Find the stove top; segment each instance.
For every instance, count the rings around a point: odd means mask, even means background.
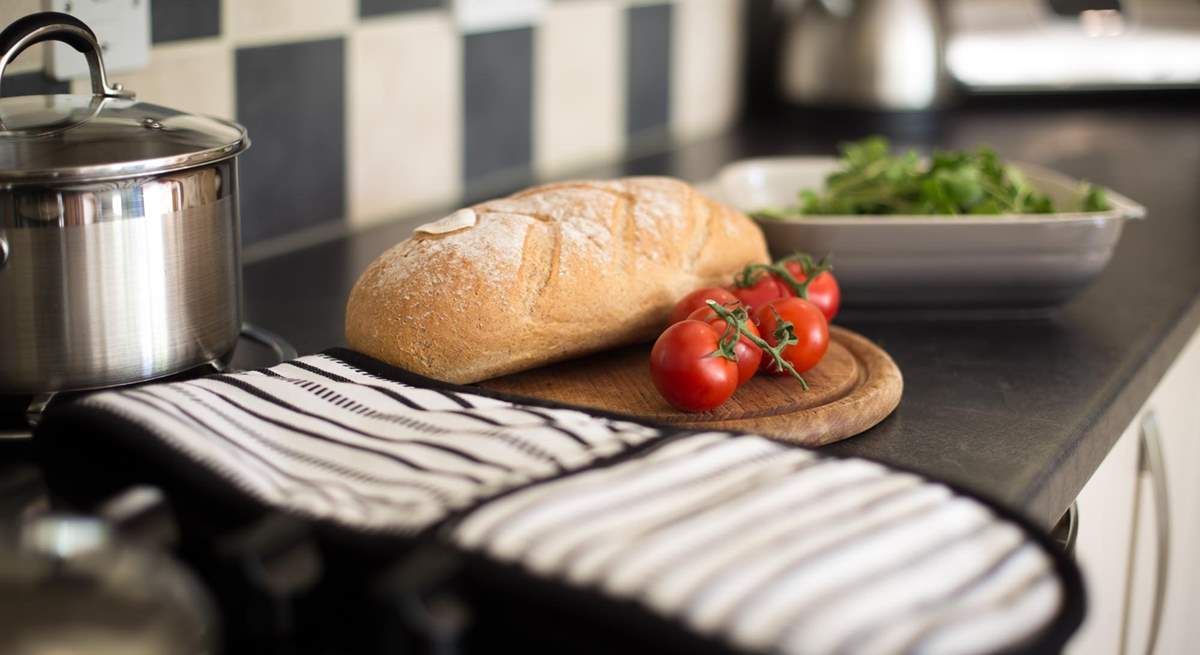
[[[218,504],[219,490],[194,488],[162,473],[152,461],[81,434],[61,449],[31,440],[26,413],[33,398],[7,399],[9,427],[0,450],[0,598],[20,598],[20,613],[0,605],[0,652],[13,640],[45,646],[40,652],[70,652],[77,643],[111,643],[111,652],[253,653],[295,655],[491,652],[499,645],[527,652],[640,652],[645,645],[602,646],[583,635],[598,634],[590,616],[566,612],[550,618],[556,607],[522,605],[507,594],[471,583],[470,564],[446,546],[428,541],[364,541],[290,515],[259,508]],[[268,332],[247,326],[229,369],[262,368],[296,356],[289,345]]]
[[[243,324],[240,336],[229,364],[223,368],[214,363],[205,364],[171,376],[151,381],[156,383],[191,379],[219,372],[233,372],[273,366],[297,356],[295,349],[281,337],[267,330],[247,323]],[[0,440],[8,440],[28,438],[41,413],[54,403],[95,392],[93,391],[27,395],[0,395]]]
[[[47,451],[33,442],[30,424],[43,409],[72,395],[0,397],[6,427],[0,442],[0,557],[26,573],[17,577],[5,574],[13,568],[0,566],[0,596],[18,597],[37,612],[0,612],[0,651],[29,639],[45,647],[70,649],[80,636],[114,645],[115,651],[161,652],[154,637],[189,634],[197,652],[290,654],[387,653],[427,649],[433,638],[443,643],[464,613],[457,602],[438,600],[437,607],[426,612],[424,594],[448,568],[399,550],[368,556],[323,537],[314,525],[282,513],[258,510],[229,515],[185,487],[153,486],[126,464],[135,453],[80,449],[80,453]],[[246,324],[227,371],[267,367],[296,356],[295,350],[274,333]],[[189,379],[218,371],[206,365],[168,379]],[[84,589],[89,593],[73,593],[70,608],[60,601],[65,589]],[[137,625],[129,623],[126,609],[139,617]],[[126,571],[116,579],[108,573]]]

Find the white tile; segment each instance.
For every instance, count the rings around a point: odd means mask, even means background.
[[[151,48],[149,67],[135,72],[115,74],[110,77],[135,92],[138,100],[149,102],[188,112],[225,118],[234,118],[235,110],[232,52],[225,43],[216,39],[206,39],[164,44]],[[72,80],[72,92],[82,94],[90,93],[89,79]]]
[[[739,108],[742,28],[742,3],[738,0],[677,0],[674,10],[671,101],[672,113],[672,133],[677,138],[688,140],[720,132],[735,120]]]
[[[110,0],[99,2],[75,0],[48,0],[45,6],[50,11],[67,13],[86,24],[94,33],[102,50],[106,73],[113,73],[139,70],[147,66],[151,45],[149,4],[141,0]],[[54,79],[63,81],[89,76],[90,68],[86,58],[66,43],[56,43],[46,53],[47,70]]]
[[[339,34],[349,29],[356,19],[357,0],[225,0],[223,6],[224,28],[238,45],[261,45],[269,43],[315,38]]]
[[[29,14],[39,12],[42,8],[40,0],[0,0],[0,29],[6,27],[15,20]],[[13,74],[42,70],[44,58],[43,50],[47,48],[47,44],[36,44],[28,49],[12,62],[5,72]]]
[[[577,0],[552,4],[537,32],[535,54],[535,163],[539,172],[549,175],[566,172],[585,164],[619,156],[623,146],[624,124],[624,48],[623,3],[608,0]]]
[[[445,12],[402,13],[397,19],[380,19],[361,24],[349,37],[347,127],[349,212],[352,225],[362,226],[452,201],[460,195],[462,102],[461,97],[461,40],[451,18]]]

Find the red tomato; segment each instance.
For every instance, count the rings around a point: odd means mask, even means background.
[[[668,319],[668,325],[672,325],[685,319],[696,310],[702,308],[707,308],[706,301],[713,300],[724,307],[738,303],[737,297],[727,289],[712,287],[698,289],[686,295],[677,302]]]
[[[791,297],[772,302],[759,309],[757,315],[760,331],[764,340],[773,346],[777,344],[775,333],[780,321],[787,321],[792,324],[798,343],[785,347],[781,354],[799,373],[809,370],[819,362],[826,352],[829,342],[828,323],[820,309],[814,304],[801,298]],[[763,357],[763,363],[772,374],[791,374],[786,371],[777,371],[771,356]]]
[[[777,277],[771,274],[763,274],[751,287],[736,287],[732,289],[733,295],[746,306],[753,317],[759,308],[774,300],[794,295]]]
[[[710,356],[718,347],[720,333],[705,323],[691,320],[684,320],[669,327],[661,334],[653,346],[650,358],[651,377],[658,391],[667,402],[678,409],[689,412],[705,411],[717,407],[732,395],[738,384],[738,367],[736,362],[719,356]]]
[[[807,299],[820,309],[828,321],[832,322],[840,307],[840,290],[836,279],[830,271],[823,271],[817,275],[816,279],[807,287]],[[785,267],[797,281],[804,282],[807,278],[799,262],[786,262]],[[789,288],[789,295],[794,295]]]
[[[736,357],[739,375],[738,386],[744,384],[757,372],[762,356],[762,350],[743,335],[734,345],[734,353]],[[703,307],[695,311],[686,318],[701,321],[706,323],[723,335],[728,325],[724,319],[718,316],[709,307]],[[747,321],[745,327],[747,331],[757,337],[762,337],[752,321]]]

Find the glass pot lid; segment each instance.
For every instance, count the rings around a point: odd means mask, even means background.
[[[91,72],[92,95],[47,95],[0,98],[0,189],[27,184],[92,181],[147,175],[180,169],[230,158],[250,146],[245,129],[236,123],[178,111],[133,99],[133,93],[107,81],[100,49],[93,32],[80,20],[63,13],[45,12],[22,17],[0,33],[0,86],[2,90],[4,69],[23,50],[36,43],[49,40],[63,41],[85,55]]]

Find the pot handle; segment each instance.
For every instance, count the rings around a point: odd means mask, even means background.
[[[110,85],[107,79],[100,46],[93,31],[83,22],[71,15],[58,12],[40,12],[23,17],[13,22],[0,33],[0,82],[7,65],[27,48],[37,43],[54,40],[68,44],[87,58],[91,76],[92,91],[95,96],[131,98],[135,95],[118,84]]]

